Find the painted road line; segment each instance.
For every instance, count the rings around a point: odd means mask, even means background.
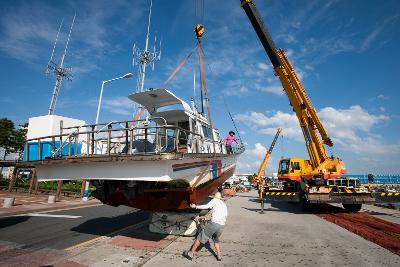
[[[49,210],[46,209],[34,213],[49,213],[62,211],[69,210],[79,209],[84,208],[95,207],[105,205],[101,203],[94,203],[96,204],[83,205],[70,207],[66,207],[57,209],[57,208]],[[11,217],[28,216],[29,213],[23,213],[19,214],[5,215],[0,214],[0,219],[5,218]]]
[[[65,251],[69,252],[79,248],[87,246],[107,238],[109,238],[118,234],[131,228],[134,229],[139,228],[149,223],[150,221],[150,219],[146,219],[146,220],[140,222],[133,225],[128,226],[110,233],[109,233],[105,236],[100,236],[96,238],[86,241],[83,242],[64,249]]]
[[[26,216],[37,217],[42,217],[59,218],[69,218],[73,219],[77,218],[81,218],[83,216],[66,215],[57,215],[42,213],[28,213],[30,214],[26,214]]]

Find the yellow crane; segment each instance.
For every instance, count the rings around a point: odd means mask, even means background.
[[[273,140],[267,152],[266,153],[264,158],[259,168],[257,175],[254,179],[253,181],[253,185],[255,185],[260,181],[261,177],[264,172],[265,168],[269,161],[271,153],[279,136],[282,131],[282,128],[278,128]]]
[[[241,0],[241,4],[264,48],[273,66],[276,75],[279,79],[299,122],[305,141],[306,148],[310,158],[309,159],[297,158],[289,158],[281,159],[279,163],[278,175],[278,179],[284,182],[284,192],[265,192],[266,197],[273,200],[297,200],[305,206],[311,203],[342,203],[345,209],[356,212],[360,210],[362,203],[374,202],[376,195],[374,195],[370,188],[362,186],[357,178],[344,178],[341,176],[347,172],[343,161],[337,157],[329,156],[326,151],[325,146],[332,147],[333,143],[322,123],[319,118],[315,109],[303,86],[287,56],[283,50],[276,47],[256,8],[252,0]]]

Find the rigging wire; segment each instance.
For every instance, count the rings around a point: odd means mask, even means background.
[[[234,120],[230,112],[226,102],[225,99],[224,95],[223,97],[223,101],[225,105],[225,107],[230,117],[230,119],[231,119],[235,129],[238,134],[239,139],[241,144],[243,144],[243,142],[238,129]]]
[[[230,112],[225,99],[225,97],[222,93],[222,98],[226,109],[231,120],[235,129],[238,134],[239,139],[242,144],[243,144],[243,142],[238,129],[234,120]],[[208,60],[206,60],[206,63],[211,73],[215,73],[214,72],[211,65],[208,62]],[[202,47],[200,47],[202,55],[203,53],[203,58],[206,59],[206,55]]]

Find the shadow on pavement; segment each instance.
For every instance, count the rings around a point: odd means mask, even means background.
[[[118,234],[127,237],[144,240],[151,241],[159,241],[164,239],[169,235],[157,233],[153,233],[148,230],[148,226],[146,224],[146,226],[131,230],[126,230],[128,231]]]
[[[88,220],[81,224],[77,226],[70,229],[72,231],[88,234],[101,236],[114,236],[115,234],[127,236],[131,237],[133,232],[128,232],[128,228],[126,231],[121,229],[131,226],[145,220],[149,218],[149,215],[146,211],[140,210],[139,211],[121,215],[113,217],[101,217]],[[122,232],[118,232],[119,229]]]
[[[301,207],[297,202],[272,201],[271,201],[269,202],[265,202],[266,204],[268,203],[275,209],[271,209],[265,208],[264,211],[275,211],[288,212],[296,214],[317,214],[340,213],[349,213],[344,208],[327,204],[310,204],[305,208]],[[254,197],[248,200],[257,203],[261,203],[259,198],[254,198]],[[261,206],[260,209],[251,209],[245,208],[252,211],[261,211]]]
[[[29,216],[16,216],[14,217],[0,218],[0,229],[15,225],[19,223],[25,222],[26,221],[31,217]]]

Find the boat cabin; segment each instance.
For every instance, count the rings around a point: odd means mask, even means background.
[[[207,119],[203,114],[199,113],[193,101],[192,102],[192,107],[187,103],[173,94],[173,93],[165,89],[151,89],[144,92],[131,94],[128,97],[146,109],[149,114],[148,120],[154,122],[155,124],[164,128],[166,132],[159,132],[158,135],[165,135],[166,144],[161,137],[161,147],[167,147],[165,152],[169,152],[177,148],[179,151],[189,153],[214,153],[214,148],[213,141],[215,144],[215,153],[226,153],[224,145],[223,147],[217,128],[212,132]],[[173,138],[177,139],[176,147],[172,146]],[[175,126],[175,129],[169,128],[169,126]]]

